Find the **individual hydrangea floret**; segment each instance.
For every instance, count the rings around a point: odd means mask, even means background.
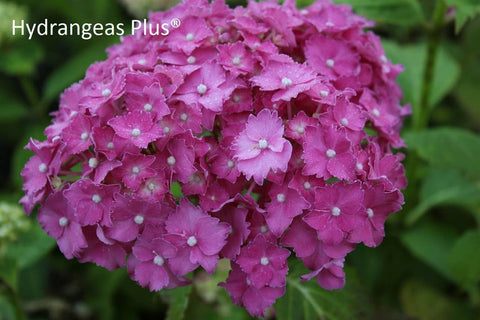
[[[287,0],[281,5],[273,1],[249,1],[246,7],[229,8],[222,0],[187,0],[168,11],[150,13],[146,27],[179,18],[182,25],[170,29],[168,36],[138,33],[123,37],[121,43],[107,49],[108,59],[89,66],[84,79],[64,91],[43,142],[31,139],[26,148],[34,153],[22,171],[25,194],[20,201],[28,215],[39,205],[37,217],[42,228],[57,241],[59,249],[67,258],[96,264],[112,271],[125,266],[130,277],[140,285],[154,291],[191,284],[187,273],[200,269],[213,273],[220,258],[230,260],[231,270],[226,280],[219,284],[228,291],[233,302],[244,307],[252,316],[261,316],[285,293],[290,260],[298,259],[309,270],[299,278],[303,281],[313,280],[327,290],[341,289],[347,280],[343,269],[346,257],[359,242],[370,247],[379,246],[385,234],[384,224],[389,215],[400,210],[404,200],[401,191],[407,183],[402,162],[404,155],[394,149],[404,147],[400,132],[403,120],[410,112],[409,106],[400,106],[401,91],[395,80],[403,68],[388,61],[377,35],[363,29],[374,26],[371,22],[353,13],[351,7],[321,0],[299,11],[292,0]]]

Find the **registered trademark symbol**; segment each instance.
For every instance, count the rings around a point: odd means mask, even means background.
[[[173,28],[177,28],[180,27],[181,23],[180,19],[176,18],[173,18],[170,23],[170,24]]]

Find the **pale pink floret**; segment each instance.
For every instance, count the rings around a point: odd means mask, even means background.
[[[237,161],[237,167],[249,180],[252,176],[256,183],[261,185],[271,170],[275,172],[278,170],[285,171],[292,152],[292,147],[290,142],[283,137],[284,129],[282,122],[275,111],[273,112],[267,109],[263,109],[257,116],[250,115],[244,129],[236,138],[232,147],[234,151],[234,157]]]

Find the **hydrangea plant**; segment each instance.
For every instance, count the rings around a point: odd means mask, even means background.
[[[110,270],[125,267],[133,280],[152,290],[189,285],[187,274],[201,267],[212,274],[219,259],[231,260],[231,270],[227,279],[219,284],[228,290],[233,302],[244,307],[254,316],[264,315],[266,309],[285,293],[288,257],[299,259],[311,272],[302,276],[303,281],[315,278],[324,289],[339,289],[345,285],[344,258],[359,242],[371,247],[379,245],[384,236],[384,223],[389,215],[401,209],[403,198],[401,191],[406,185],[402,154],[393,150],[405,146],[399,135],[403,118],[411,112],[409,106],[400,106],[401,91],[395,81],[402,68],[387,59],[377,36],[364,28],[372,27],[373,23],[353,13],[350,7],[321,0],[299,11],[293,2],[249,2],[247,7],[230,8],[222,1],[189,0],[168,11],[151,13],[148,24],[161,24],[176,17],[182,23],[166,36],[138,33],[122,38],[122,43],[108,48],[108,60],[90,65],[84,79],[65,90],[51,125],[45,129],[46,140],[42,142],[31,139],[26,147],[35,153],[22,171],[25,195],[21,201],[28,215],[39,203],[38,220],[44,230],[55,239],[66,258],[95,263]]]

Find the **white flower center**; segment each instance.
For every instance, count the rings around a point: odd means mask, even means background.
[[[89,138],[89,134],[88,132],[84,132],[81,134],[81,138],[83,141],[87,141]]]
[[[113,142],[109,142],[106,147],[108,148],[106,149],[113,150],[114,148],[114,143]]]
[[[357,169],[359,170],[363,170],[363,164],[361,163],[357,163],[356,166]]]
[[[376,117],[380,116],[380,111],[379,110],[375,108],[375,109],[372,110],[372,114]]]
[[[187,63],[190,64],[194,64],[196,62],[196,58],[193,56],[189,56],[187,59]]]
[[[320,94],[323,98],[326,98],[328,95],[329,94],[328,91],[324,90],[322,90],[321,89]]]
[[[285,194],[281,193],[277,194],[277,201],[281,203],[285,202],[286,198]]]
[[[137,166],[133,166],[131,170],[132,173],[135,174],[141,173],[140,172],[140,168]]]
[[[61,217],[58,222],[61,227],[64,227],[68,225],[69,221],[70,220],[66,217]]]
[[[134,222],[138,225],[139,225],[143,224],[144,220],[144,217],[143,216],[138,214],[138,216],[137,214],[134,218]]]
[[[340,208],[336,207],[333,207],[331,210],[331,214],[334,216],[339,216],[341,212]]]
[[[186,113],[182,113],[180,116],[180,118],[182,121],[186,121],[188,119],[188,115]]]
[[[195,246],[197,244],[197,240],[195,236],[190,236],[187,240],[187,244],[191,247]]]
[[[157,255],[156,255],[153,261],[155,265],[159,266],[163,266],[164,262],[165,262],[163,258],[161,256]]]
[[[215,201],[216,199],[216,198],[213,194],[210,198],[211,201]]]
[[[306,181],[303,185],[304,189],[308,190],[312,187],[311,186],[310,182]]]
[[[342,118],[341,121],[340,121],[343,126],[348,126],[349,124],[349,122],[347,118]]]
[[[197,87],[197,92],[200,94],[205,94],[207,91],[207,86],[203,84],[199,84]]]
[[[38,171],[42,173],[45,173],[47,170],[47,165],[45,163],[41,163],[38,167]]]
[[[332,27],[335,25],[333,23],[328,21],[329,22],[327,22],[324,24],[328,27]]]
[[[236,66],[240,65],[241,61],[242,60],[238,57],[234,57],[232,60],[232,64]]]
[[[268,265],[269,264],[269,260],[268,257],[262,257],[260,261],[260,263],[264,266]]]
[[[144,109],[147,113],[148,112],[152,111],[153,108],[151,104],[148,103],[144,105]]]
[[[102,199],[100,195],[96,194],[95,193],[92,197],[92,200],[93,202],[99,204],[97,203],[101,202]]]
[[[142,65],[146,64],[146,60],[144,59],[140,59],[136,62],[141,65]]]
[[[292,84],[292,80],[286,77],[283,77],[281,81],[284,86],[286,87],[290,87]]]
[[[167,162],[170,166],[174,166],[176,164],[176,160],[174,156],[170,156],[167,158]]]
[[[258,143],[258,145],[260,149],[264,149],[268,147],[268,143],[266,139],[261,138]]]
[[[95,158],[90,158],[88,162],[89,167],[92,168],[92,169],[97,167],[98,165],[98,160]]]
[[[193,41],[194,37],[194,34],[192,33],[188,33],[185,38],[187,41]]]
[[[104,89],[102,92],[102,96],[106,98],[106,97],[110,96],[111,92],[110,89],[106,88],[108,89]]]
[[[295,130],[298,134],[302,134],[306,131],[305,130],[304,126],[299,125],[299,127],[298,125]]]
[[[388,60],[385,55],[381,55],[380,59],[382,63],[387,63],[388,61]]]
[[[366,212],[367,212],[368,217],[371,218],[374,216],[374,213],[372,209],[371,208],[367,208]]]
[[[326,152],[326,154],[327,158],[331,159],[335,157],[336,154],[335,150],[331,149],[328,149]]]
[[[235,165],[233,161],[232,160],[228,160],[227,164],[228,168],[233,168]]]
[[[238,103],[241,101],[241,97],[238,95],[237,94],[233,95],[233,99],[232,97],[233,102]]]
[[[263,224],[260,228],[260,232],[262,233],[266,233],[268,231],[268,227],[264,225]]]
[[[166,125],[163,129],[164,133],[167,134],[172,130],[167,126]]]
[[[332,68],[334,67],[335,63],[333,59],[327,59],[325,63],[327,67]]]
[[[134,128],[131,133],[132,137],[136,138],[140,136],[141,134],[141,133],[140,129],[136,128]]]

